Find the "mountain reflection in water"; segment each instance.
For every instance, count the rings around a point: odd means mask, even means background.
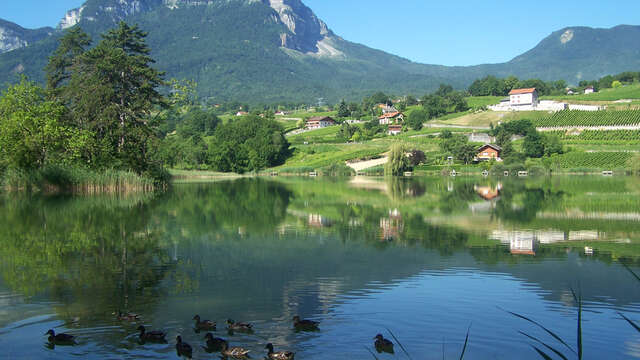
[[[111,314],[118,309],[139,313],[146,327],[168,331],[167,340],[179,334],[192,345],[204,344],[203,335],[193,332],[194,313],[219,322],[217,336],[228,337],[233,345],[249,348],[260,359],[267,341],[304,359],[369,358],[373,335],[391,329],[414,358],[442,358],[443,346],[446,358],[459,358],[467,329],[471,323],[468,358],[538,358],[529,339],[520,334],[519,330],[549,341],[548,334],[504,310],[530,316],[575,345],[577,311],[570,289],[580,289],[584,302],[583,322],[585,358],[640,358],[640,336],[618,313],[640,320],[640,284],[621,263],[640,273],[640,186],[635,178],[572,177],[529,179],[440,178],[380,179],[359,177],[354,179],[248,179],[196,184],[177,184],[168,194],[125,197],[52,197],[5,195],[0,200],[0,347],[12,358],[165,358],[176,355],[173,345],[138,344],[136,324],[119,321]],[[43,333],[51,328],[78,336],[78,346],[46,348]],[[254,323],[254,334],[228,334],[220,329],[227,318]],[[321,321],[320,332],[295,333],[290,322],[294,315]],[[196,345],[193,358],[211,357]]]

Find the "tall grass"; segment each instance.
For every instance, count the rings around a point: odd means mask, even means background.
[[[578,360],[582,360],[583,356],[582,316],[582,299],[581,292],[576,293],[572,288],[571,290],[574,300],[578,308],[577,314],[576,337],[576,345],[574,350],[567,342],[554,332],[540,323],[530,318],[520,314],[506,310],[505,311],[510,314],[526,321],[545,331],[549,335],[557,342],[568,349]],[[559,347],[549,340],[543,340],[533,336],[523,331],[519,331],[520,334],[535,342],[536,344],[530,344],[534,351],[543,359],[552,359],[552,358],[548,351],[550,351],[564,360],[569,360],[566,352],[561,351]]]
[[[154,191],[166,186],[166,182],[154,180],[150,177],[142,176],[130,171],[115,170],[111,169],[98,172],[76,167],[47,166],[41,169],[33,170],[26,170],[10,169],[5,172],[3,179],[3,187],[10,191],[18,191],[22,190],[51,193],[65,193],[88,194],[147,192]]]

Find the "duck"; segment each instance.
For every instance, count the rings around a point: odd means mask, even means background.
[[[243,331],[248,332],[252,331],[252,324],[249,323],[237,322],[231,319],[226,320],[228,330]]]
[[[390,353],[394,353],[393,346],[394,346],[393,342],[389,340],[384,338],[382,334],[378,334],[374,337],[375,343],[374,341],[374,345],[378,353],[385,352]]]
[[[223,348],[223,344],[228,344],[227,340],[221,338],[215,337],[214,337],[212,333],[208,333],[204,336],[207,341],[207,349],[218,351],[222,349]]]
[[[62,345],[71,345],[75,344],[75,336],[69,334],[63,333],[56,334],[54,330],[50,329],[43,335],[49,335],[48,339],[49,343],[53,344]]]
[[[126,313],[121,312],[123,311],[117,310],[117,311],[113,313],[117,315],[117,319],[123,321],[137,321],[141,319],[140,315],[133,313],[128,312]]]
[[[250,350],[245,349],[240,347],[237,347],[229,348],[228,342],[227,344],[226,342],[222,344],[222,349],[221,351],[222,355],[229,357],[240,358],[246,358]]]
[[[140,340],[144,341],[161,342],[166,342],[165,338],[166,334],[164,332],[157,330],[147,332],[145,326],[141,325],[136,329],[141,332],[140,333],[139,338],[140,336]]]
[[[274,352],[274,348],[272,344],[273,343],[269,343],[264,347],[269,350],[268,351],[268,358],[274,360],[293,360],[295,355],[293,352],[289,351],[284,351]]]
[[[294,316],[293,319],[293,324],[295,329],[298,330],[303,330],[307,331],[314,330],[318,330],[319,322],[310,320],[302,319],[301,320],[299,316]]]
[[[195,328],[198,330],[216,330],[216,323],[212,321],[208,320],[201,320],[200,316],[196,314],[193,318],[194,321],[195,319]]]
[[[191,358],[192,354],[192,347],[187,343],[182,341],[182,340],[181,336],[177,336],[176,339],[177,343],[176,344],[176,350],[178,354],[178,356],[185,356],[189,358]]]

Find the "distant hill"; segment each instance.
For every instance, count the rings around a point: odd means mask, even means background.
[[[583,28],[564,29],[551,35],[535,48],[507,63],[466,67],[453,67],[420,64],[346,40],[335,34],[299,0],[88,0],[82,7],[69,11],[56,30],[51,29],[35,43],[31,40],[0,55],[0,82],[13,81],[20,72],[39,80],[44,79],[43,68],[49,55],[57,45],[57,39],[67,27],[79,25],[97,40],[100,33],[112,27],[120,20],[138,24],[149,33],[148,41],[159,68],[167,72],[167,77],[188,78],[198,82],[200,96],[218,102],[234,100],[248,102],[313,102],[319,97],[333,103],[341,98],[358,99],[377,90],[399,94],[413,93],[419,95],[436,89],[440,83],[449,83],[458,88],[467,87],[474,79],[490,74],[500,76],[515,75],[522,78],[538,77],[547,80],[564,79],[572,83],[626,70],[640,70],[639,43],[640,27],[622,26],[607,30]]]
[[[34,30],[30,29],[26,29],[14,23],[0,19],[0,53],[3,53],[11,51],[31,45],[49,36],[54,32],[54,28],[46,27]]]

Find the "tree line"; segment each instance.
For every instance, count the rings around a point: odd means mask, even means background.
[[[169,176],[163,165],[173,166],[179,161],[194,164],[206,164],[214,170],[243,172],[261,169],[281,163],[288,152],[289,145],[283,135],[283,129],[274,120],[252,116],[224,124],[211,112],[201,107],[194,92],[195,84],[189,82],[165,81],[163,73],[155,69],[145,39],[148,34],[122,21],[117,27],[102,34],[100,41],[96,43],[78,26],[66,32],[46,66],[46,87],[42,86],[23,77],[20,82],[9,86],[0,97],[0,175],[18,174],[22,177],[38,177],[70,173],[50,169],[77,169],[99,172],[114,170],[131,172],[164,184]],[[168,96],[161,93],[161,88],[170,88]],[[72,179],[55,179],[63,183]]]

